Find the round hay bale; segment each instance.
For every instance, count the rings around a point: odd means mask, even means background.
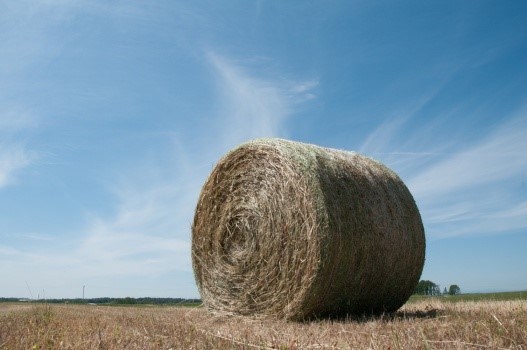
[[[339,316],[349,314],[391,312],[403,305],[412,293],[421,275],[425,253],[425,237],[421,217],[411,194],[398,176],[380,163],[356,153],[324,148],[280,139],[259,139],[241,145],[224,156],[215,167],[203,187],[198,202],[192,227],[192,260],[196,281],[204,304],[212,311],[245,315],[259,315],[298,320],[314,317]]]

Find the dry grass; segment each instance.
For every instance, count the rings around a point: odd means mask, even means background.
[[[376,317],[362,317],[340,320],[324,320],[302,323],[237,317],[211,316],[204,308],[150,307],[115,307],[62,305],[46,306],[0,304],[0,349],[527,349],[527,301],[488,301],[448,303],[436,299],[408,304],[395,314]]]
[[[404,304],[413,292],[421,274],[424,262],[425,238],[420,215],[412,196],[400,178],[380,163],[356,153],[324,148],[280,139],[260,139],[239,146],[220,160],[204,185],[197,205],[192,230],[192,256],[196,281],[205,305],[216,312],[249,315],[261,315],[298,320],[313,317],[354,313],[394,311]]]

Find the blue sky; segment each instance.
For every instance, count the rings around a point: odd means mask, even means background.
[[[123,296],[198,297],[190,261],[190,228],[198,192],[215,163],[226,151],[251,138],[273,136],[360,152],[383,162],[400,175],[412,192],[421,211],[427,238],[427,257],[422,277],[446,287],[457,283],[464,292],[527,290],[527,18],[527,5],[521,1],[479,1],[397,2],[385,1],[125,1],[9,0],[0,2],[0,297],[80,297],[85,284],[87,297]]]

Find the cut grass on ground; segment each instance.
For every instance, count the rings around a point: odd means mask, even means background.
[[[514,292],[508,292],[486,293],[475,293],[454,295],[434,296],[412,295],[409,302],[436,299],[449,302],[468,301],[498,301],[521,300],[527,300],[527,291],[516,291]]]
[[[527,349],[527,300],[503,301],[461,301],[453,303],[439,297],[409,302],[398,313],[376,317],[360,317],[341,320],[322,320],[302,323],[237,317],[213,316],[203,308],[169,307],[107,307],[83,305],[18,304],[0,303],[0,349],[366,349]]]

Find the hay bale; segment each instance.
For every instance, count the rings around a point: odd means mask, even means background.
[[[406,302],[419,280],[424,263],[425,239],[421,217],[411,194],[396,174],[378,162],[355,153],[323,148],[312,145],[277,139],[260,139],[239,146],[222,158],[213,170],[202,189],[196,209],[192,230],[192,258],[195,277],[204,304],[213,311],[246,315],[260,315],[297,320],[313,317],[338,316],[347,314],[388,312],[396,310]]]

